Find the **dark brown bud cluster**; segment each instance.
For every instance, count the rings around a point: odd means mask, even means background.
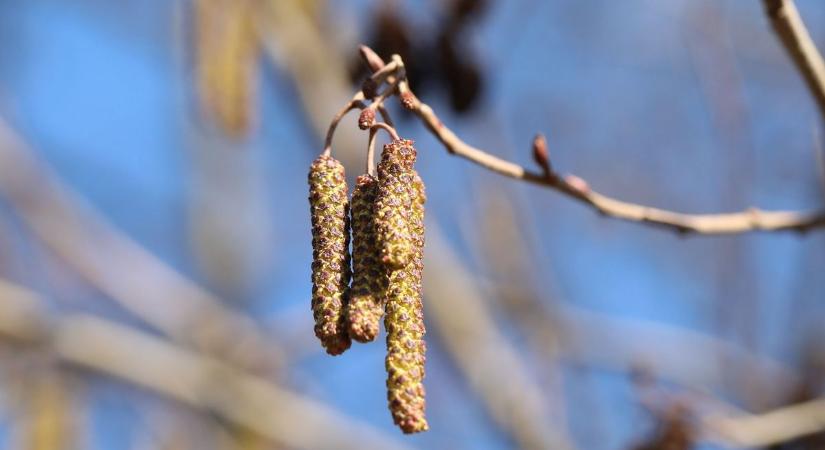
[[[351,273],[349,251],[349,208],[347,187],[344,168],[340,162],[329,156],[321,156],[312,163],[308,178],[310,189],[309,199],[311,212],[313,256],[312,273],[312,307],[315,324],[315,333],[328,353],[332,355],[340,354],[350,347],[350,339],[345,326],[345,308],[348,298],[348,287]]]
[[[378,333],[382,316],[387,334],[387,353],[386,360],[388,401],[393,420],[406,434],[428,430],[425,414],[425,390],[423,385],[426,349],[422,299],[425,194],[423,182],[414,169],[416,154],[412,141],[398,139],[384,146],[376,177],[367,173],[357,178],[349,211],[343,166],[329,156],[322,156],[314,162],[310,171],[310,199],[312,214],[314,259],[313,266],[313,308],[316,324],[315,331],[329,354],[339,354],[349,347],[351,338],[362,343],[374,340]],[[351,288],[346,288],[350,277],[348,245],[349,240],[349,212],[352,219],[352,244],[353,273]]]

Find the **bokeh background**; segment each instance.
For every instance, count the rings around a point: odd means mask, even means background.
[[[338,447],[448,449],[504,449],[517,448],[648,449],[726,448],[714,431],[712,417],[762,412],[822,395],[825,325],[823,232],[690,236],[607,218],[552,191],[506,179],[447,154],[419,121],[389,102],[400,134],[415,140],[428,193],[426,294],[428,433],[405,437],[394,427],[386,407],[383,337],[333,358],[324,353],[313,334],[309,304],[311,255],[306,172],[320,150],[326,125],[366,73],[357,56],[358,43],[372,44],[386,59],[393,50],[405,57],[415,90],[465,141],[530,167],[534,133],[545,133],[555,169],[585,178],[593,188],[624,200],[690,213],[715,213],[749,208],[817,210],[823,203],[822,117],[756,0],[360,1],[287,0],[223,1],[0,0],[0,249],[0,273],[7,284],[29,288],[57,331],[64,320],[93,317],[220,361],[325,407],[324,418],[341,426],[316,428],[318,412],[281,400],[250,414],[283,422],[264,438],[224,416],[220,409],[236,400],[229,381],[204,382],[195,399],[219,395],[223,404],[176,401],[158,389],[67,361],[59,339],[33,344],[4,338],[0,360],[0,443],[7,449],[249,449]],[[127,371],[158,364],[151,348],[91,333],[75,345],[90,356],[115,354]],[[362,171],[366,137],[349,117],[339,128],[334,153],[345,162],[350,181]],[[819,48],[825,48],[825,4],[818,0],[798,0],[798,6]],[[815,435],[777,449],[825,449]],[[189,379],[171,364],[160,368],[169,384]]]

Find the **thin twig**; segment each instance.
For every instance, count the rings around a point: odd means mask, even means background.
[[[795,5],[793,0],[762,0],[766,13],[776,33],[786,50],[793,60],[798,70],[804,78],[812,95],[815,99],[821,114],[825,119],[825,61],[815,45]]]
[[[375,145],[378,131],[382,129],[389,133],[393,140],[397,140],[400,139],[395,129],[391,125],[379,122],[372,125],[369,130],[369,137],[366,164],[366,172],[371,175],[375,175]]]
[[[365,107],[362,101],[364,97],[363,93],[359,91],[348,104],[338,111],[331,121],[326,134],[325,143],[322,152],[323,156],[329,156],[331,152],[333,138],[337,127],[341,120],[345,117],[347,113],[355,109],[362,109]]]
[[[792,231],[803,232],[813,228],[825,226],[825,210],[803,212],[799,211],[764,211],[752,208],[740,212],[717,214],[687,214],[621,201],[596,192],[582,179],[573,175],[560,176],[556,173],[547,173],[529,170],[522,166],[498,157],[466,143],[441,121],[431,107],[420,101],[411,90],[406,78],[400,78],[398,90],[403,106],[413,111],[450,153],[464,158],[498,174],[552,189],[589,206],[605,216],[662,227],[681,233],[692,233],[713,235],[734,234],[755,231]]]

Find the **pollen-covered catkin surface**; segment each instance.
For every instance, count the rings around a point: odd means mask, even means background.
[[[378,166],[379,187],[376,203],[376,232],[381,251],[381,259],[384,264],[393,269],[400,269],[405,267],[412,257],[412,236],[409,227],[409,216],[412,206],[410,186],[412,182],[413,172],[413,167],[416,157],[416,151],[411,140],[398,139],[384,146],[381,160]]]
[[[315,324],[314,330],[326,351],[332,355],[340,354],[350,347],[351,343],[346,327],[345,309],[348,298],[348,287],[350,278],[349,243],[349,214],[348,193],[343,164],[331,157],[322,155],[312,163],[308,178],[310,189],[309,199],[311,212],[313,257],[312,270],[312,307]]]
[[[376,239],[375,224],[375,205],[378,189],[378,179],[367,173],[357,178],[351,201],[353,247],[352,251],[353,263],[353,280],[350,292],[347,317],[350,337],[358,342],[369,342],[375,339],[379,331],[380,320],[383,315],[388,277],[388,270],[380,260],[380,250]]]
[[[428,430],[428,425],[425,416],[425,391],[423,380],[425,375],[426,345],[424,338],[425,331],[422,298],[422,285],[424,238],[424,204],[426,199],[423,182],[413,170],[408,188],[412,201],[410,206],[409,225],[412,240],[411,244],[412,254],[410,260],[406,266],[391,273],[388,286],[385,325],[387,332],[387,355],[386,359],[388,398],[389,406],[394,422],[406,433],[414,433]]]

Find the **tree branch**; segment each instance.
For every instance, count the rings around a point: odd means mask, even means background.
[[[793,0],[762,0],[766,13],[778,37],[805,80],[811,93],[815,99],[821,114],[825,119],[825,62],[816,47],[795,5]]]
[[[825,226],[825,210],[804,212],[792,211],[767,211],[751,208],[740,212],[717,214],[686,214],[617,200],[592,190],[586,181],[574,175],[562,176],[543,167],[541,171],[532,171],[520,165],[493,155],[486,151],[467,144],[442,122],[431,107],[419,100],[411,90],[406,79],[402,76],[398,89],[402,105],[413,112],[450,153],[464,158],[498,174],[555,190],[594,209],[605,216],[662,227],[681,233],[692,233],[712,235],[734,234],[755,231],[792,231],[803,232],[813,228]],[[374,70],[378,70],[375,54],[367,47],[361,46],[361,54],[369,54],[368,62]],[[403,70],[403,62],[398,55],[392,55],[399,71]],[[387,76],[387,82],[392,83],[395,78]]]

